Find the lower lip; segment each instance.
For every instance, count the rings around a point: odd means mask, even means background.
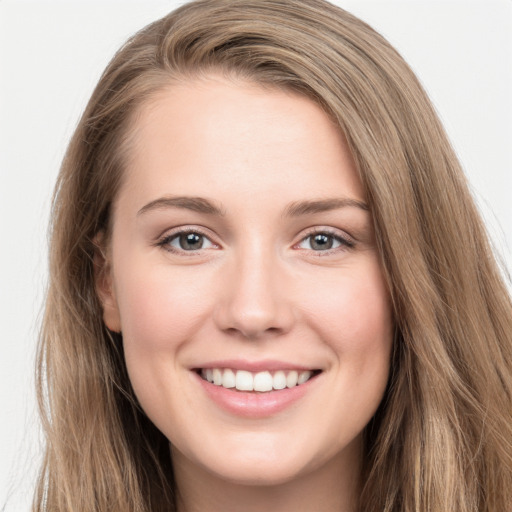
[[[210,399],[212,400],[220,407],[233,415],[250,418],[261,418],[274,415],[288,408],[301,399],[313,386],[319,375],[313,377],[305,383],[292,388],[288,388],[261,393],[257,392],[249,392],[237,391],[233,388],[230,389],[215,385],[203,379],[198,374],[194,372],[196,378]]]

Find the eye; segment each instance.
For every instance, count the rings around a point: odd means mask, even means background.
[[[300,249],[304,249],[319,252],[339,249],[340,247],[350,248],[354,245],[351,241],[339,235],[323,231],[312,233],[301,240],[296,247]]]
[[[182,231],[166,236],[157,244],[163,247],[163,248],[172,252],[190,252],[217,247],[208,237],[197,231]]]

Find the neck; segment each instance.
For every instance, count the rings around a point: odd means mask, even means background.
[[[353,453],[332,459],[324,465],[309,472],[300,475],[285,482],[272,485],[247,484],[225,480],[194,464],[173,448],[173,460],[177,489],[178,512],[208,512],[221,510],[225,512],[239,512],[243,503],[243,512],[260,512],[265,509],[274,512],[312,512],[355,512],[357,508],[357,498],[359,493],[361,452],[359,444],[351,449]]]

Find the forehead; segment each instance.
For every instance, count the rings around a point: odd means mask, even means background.
[[[353,158],[339,128],[315,102],[297,93],[265,87],[252,83],[210,77],[206,79],[172,83],[143,104],[134,118],[126,172],[123,189],[131,191],[132,201],[150,200],[163,193],[193,195],[218,195],[220,201],[232,199],[255,201],[257,195],[279,190],[283,199],[300,200],[301,196],[332,197],[337,188],[341,194],[364,200],[364,196]]]

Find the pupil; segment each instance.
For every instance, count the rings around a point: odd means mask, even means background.
[[[181,248],[185,250],[193,250],[200,249],[202,246],[203,239],[202,235],[195,233],[189,233],[181,235],[179,240]]]
[[[327,250],[333,247],[333,240],[331,236],[323,234],[314,235],[311,245],[313,249],[318,250]]]

